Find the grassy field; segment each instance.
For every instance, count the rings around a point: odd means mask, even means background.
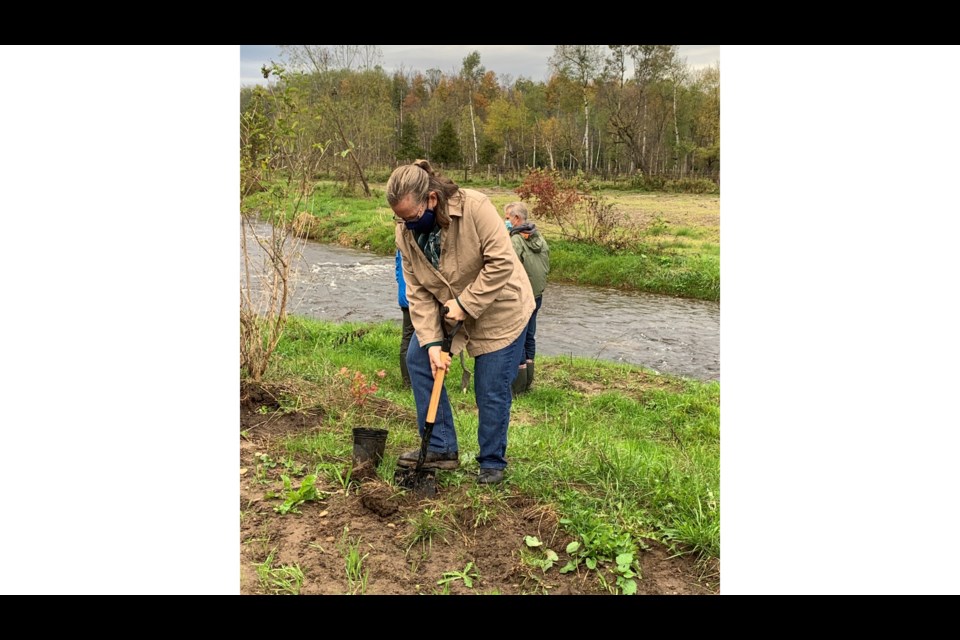
[[[561,238],[557,226],[534,219],[551,245],[551,266],[550,281],[612,287],[707,300],[720,300],[719,196],[714,194],[635,193],[609,189],[600,193],[641,228],[640,244],[628,250],[616,251]],[[314,239],[388,255],[394,252],[392,212],[387,205],[384,195],[385,184],[372,185],[372,199],[343,194],[332,183],[319,183],[302,201],[301,210],[309,214],[309,236]],[[491,187],[478,189],[486,194],[501,213],[505,204],[519,199],[511,189]],[[243,201],[242,208],[270,215],[274,207],[264,194],[254,194]]]
[[[509,435],[507,481],[510,487],[558,512],[563,529],[580,542],[577,557],[587,563],[610,562],[622,554],[634,554],[652,539],[681,552],[694,554],[703,563],[717,563],[720,554],[719,419],[719,385],[658,375],[638,367],[579,359],[540,357],[535,387],[514,401]],[[283,440],[284,455],[307,472],[342,481],[350,472],[351,429],[356,426],[386,428],[390,433],[389,447],[378,474],[391,484],[398,454],[420,445],[412,415],[415,409],[411,392],[401,387],[397,361],[400,330],[396,324],[335,324],[292,317],[267,377],[284,392],[279,411],[321,410],[324,417],[317,430]],[[439,474],[441,490],[472,482],[468,474],[477,472],[477,412],[471,384],[465,393],[458,388],[462,373],[456,357],[447,382],[461,449],[461,469]]]

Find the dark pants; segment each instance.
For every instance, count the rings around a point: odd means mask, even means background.
[[[478,436],[479,454],[475,457],[481,469],[503,469],[508,465],[505,456],[512,398],[510,385],[520,360],[523,343],[522,332],[511,344],[496,351],[476,356],[474,360],[474,387],[478,411]],[[417,421],[422,438],[425,427],[425,421],[434,383],[428,349],[420,347],[417,336],[411,338],[407,364],[413,378],[413,391],[417,408]],[[441,387],[439,402],[428,450],[438,452],[458,452],[459,448],[452,410],[445,387]]]
[[[410,387],[411,383],[406,358],[410,340],[414,333],[414,328],[410,316],[409,309],[405,307],[400,307],[403,315],[402,336],[400,347],[400,362],[402,379],[405,387]]]
[[[524,346],[524,359],[531,361],[535,359],[536,346],[535,342],[536,322],[538,312],[542,304],[542,295],[535,297],[536,306],[529,320],[526,332],[526,336]]]

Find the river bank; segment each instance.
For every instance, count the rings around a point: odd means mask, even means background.
[[[551,246],[551,281],[617,288],[626,291],[640,291],[701,300],[720,301],[719,253],[719,194],[636,193],[620,191],[608,191],[601,194],[642,231],[639,246],[612,250],[563,238],[558,228],[544,221],[534,219]],[[344,194],[333,183],[317,183],[302,200],[299,211],[307,214],[305,227],[308,237],[315,240],[360,249],[381,255],[392,255],[395,249],[393,216],[384,197],[384,184],[372,186],[372,198]],[[246,197],[241,204],[241,210],[268,218],[279,207],[263,192]],[[501,213],[506,204],[520,199],[513,190],[489,188],[479,190],[486,194]],[[282,206],[292,216],[292,203]]]

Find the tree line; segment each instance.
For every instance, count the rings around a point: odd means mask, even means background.
[[[281,78],[266,87],[241,88],[241,122],[252,121],[251,109],[258,108],[257,119],[287,118],[283,125],[297,132],[305,152],[314,147],[334,152],[318,154],[316,171],[331,174],[352,183],[361,182],[368,193],[368,176],[418,158],[426,158],[445,168],[522,174],[536,167],[609,179],[636,178],[705,178],[719,183],[719,66],[692,71],[679,56],[677,45],[556,45],[548,63],[550,78],[545,82],[513,77],[484,68],[478,51],[465,56],[458,73],[444,73],[438,69],[385,71],[380,65],[383,56],[376,45],[281,45],[281,63],[264,68],[265,75],[280,71]],[[262,110],[267,101],[254,99],[257,92],[275,91],[281,82],[284,98],[292,103],[281,114]],[[241,126],[241,147],[248,150],[257,147],[250,128]]]

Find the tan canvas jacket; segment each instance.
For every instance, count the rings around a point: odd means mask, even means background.
[[[463,327],[453,342],[452,353],[457,354],[465,347],[469,355],[474,357],[498,350],[511,344],[526,326],[535,306],[534,296],[528,277],[513,248],[504,222],[487,196],[473,189],[462,189],[447,202],[452,224],[441,232],[440,270],[435,269],[417,244],[411,231],[402,224],[396,226],[396,244],[402,255],[402,266],[411,318],[419,343],[423,345],[442,341],[443,336],[440,324],[440,307],[444,301],[458,297],[467,314]]]

